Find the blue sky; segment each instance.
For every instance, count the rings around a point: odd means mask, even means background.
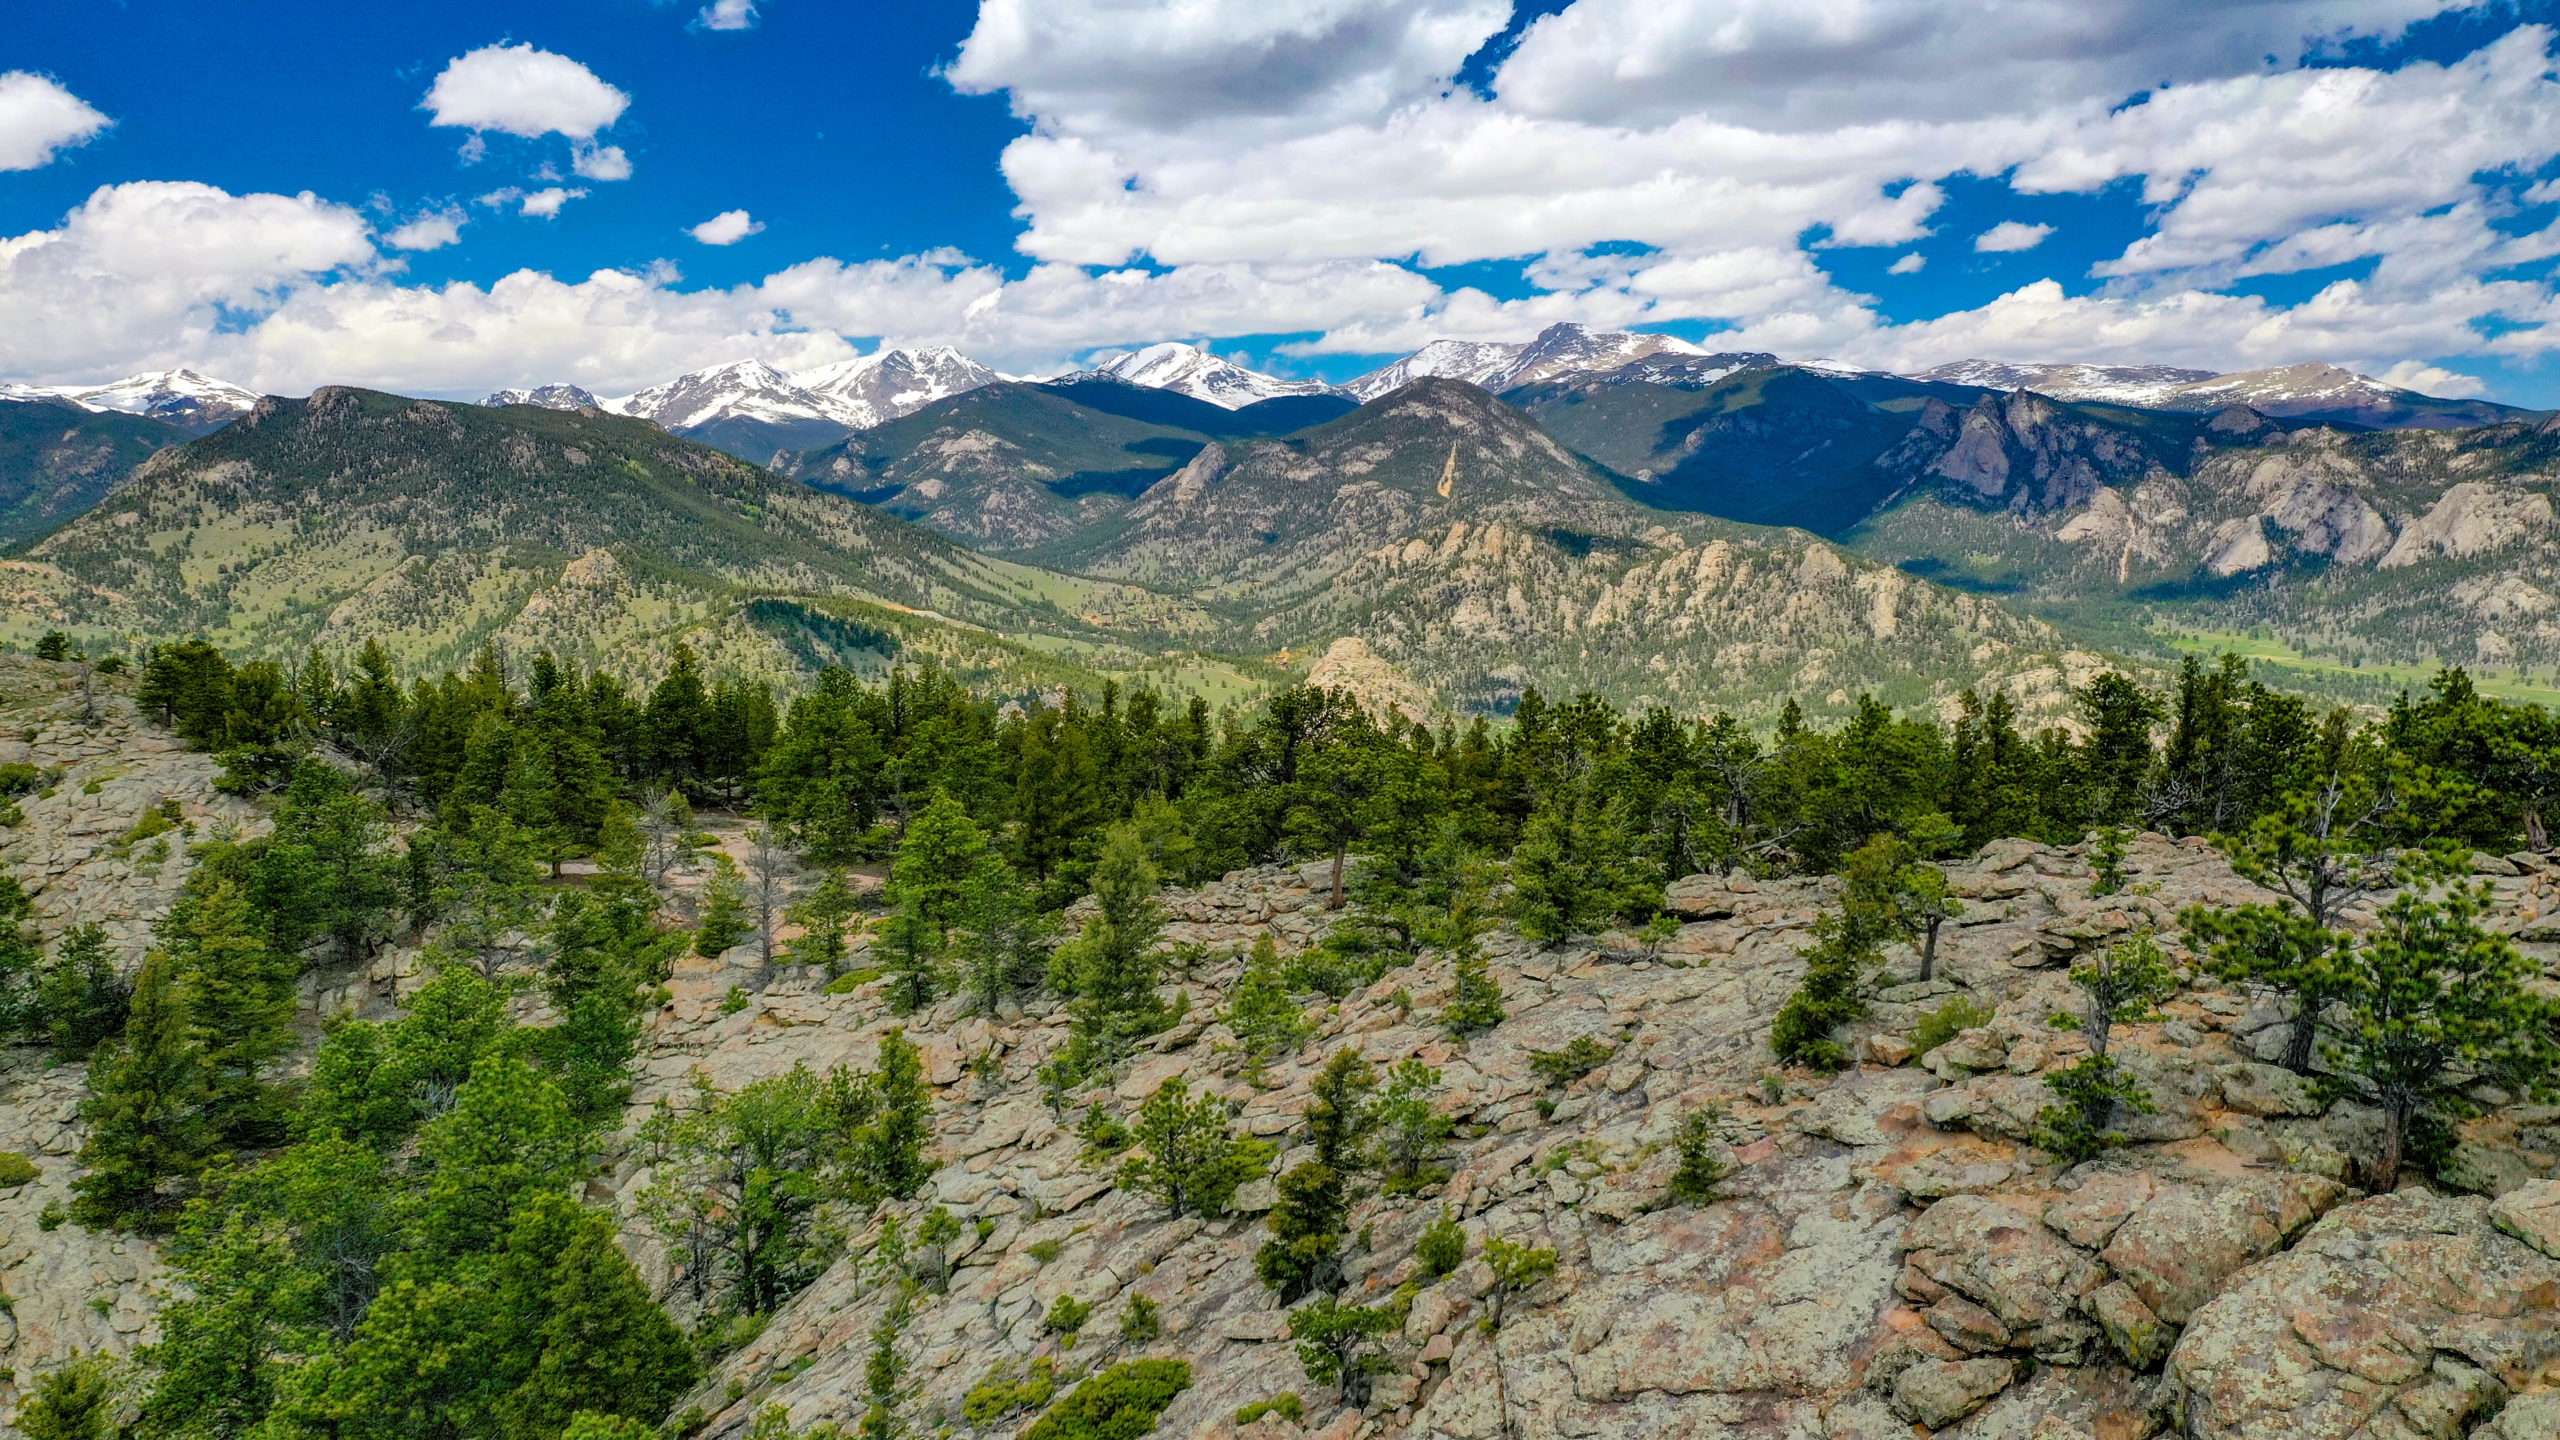
[[[2547,5],[2448,6],[2423,0],[2266,0],[2247,6],[2094,0],[1548,0],[1194,0],[1180,24],[1137,0],[892,4],[612,0],[348,7],[21,0],[0,53],[0,379],[79,381],[180,363],[280,391],[341,379],[441,395],[567,378],[610,393],[748,354],[793,368],[889,343],[950,343],[1006,368],[1035,370],[1158,339],[1193,339],[1275,371],[1343,378],[1439,335],[1517,340],[1556,320],[1636,327],[1899,369],[1964,357],[2173,363],[2223,369],[2328,358],[2434,390],[2560,406],[2552,271],[2560,234],[2560,110]]]

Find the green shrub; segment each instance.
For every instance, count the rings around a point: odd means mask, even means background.
[[[875,965],[849,970],[830,981],[825,988],[825,994],[839,996],[853,993],[862,986],[880,978],[885,972],[885,968]]]
[[[1043,1320],[1043,1329],[1049,1333],[1062,1337],[1063,1343],[1071,1346],[1092,1312],[1092,1305],[1062,1293],[1053,1303]]]
[[[1463,1262],[1466,1246],[1465,1231],[1445,1210],[1422,1233],[1417,1248],[1417,1258],[1425,1274],[1435,1279],[1448,1275]]]
[[[44,772],[32,764],[20,762],[0,764],[0,796],[17,796],[33,792],[43,784]]]
[[[986,1427],[1008,1415],[1046,1405],[1055,1393],[1056,1381],[1053,1361],[1045,1356],[1033,1360],[1026,1374],[1008,1361],[968,1391],[962,1402],[962,1415],[971,1426]]]
[[[1125,1345],[1142,1346],[1159,1338],[1163,1332],[1160,1310],[1154,1301],[1143,1295],[1133,1294],[1124,1308],[1119,1323],[1119,1338]]]
[[[1305,1412],[1302,1400],[1296,1392],[1284,1392],[1278,1395],[1243,1406],[1235,1413],[1234,1423],[1241,1428],[1267,1416],[1276,1416],[1294,1424],[1303,1423]]]
[[[1578,1037],[1560,1051],[1531,1051],[1531,1069],[1536,1076],[1553,1089],[1567,1086],[1606,1063],[1614,1053],[1614,1047],[1592,1035]]]
[[[1961,995],[1952,998],[1922,1018],[1913,1033],[1914,1060],[1918,1060],[1964,1031],[1989,1023],[1993,1017],[1992,1009],[1971,997]]]
[[[1057,1238],[1048,1238],[1030,1244],[1027,1248],[1027,1253],[1040,1265],[1045,1265],[1056,1260],[1063,1251],[1063,1243]]]
[[[1185,1361],[1164,1359],[1143,1359],[1118,1364],[1083,1381],[1025,1430],[1019,1440],[1137,1440],[1153,1431],[1164,1409],[1191,1384],[1191,1369]]]
[[[0,1151],[0,1189],[14,1189],[34,1181],[41,1173],[40,1168],[23,1154],[15,1151]]]

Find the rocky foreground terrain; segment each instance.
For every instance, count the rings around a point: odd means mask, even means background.
[[[2144,837],[2131,849],[2129,892],[2092,899],[2087,861],[2072,851],[2003,842],[1950,870],[1964,904],[1930,983],[1901,955],[1841,1076],[1773,1069],[1765,1038],[1835,881],[1687,877],[1669,891],[1681,928],[1656,950],[1620,935],[1543,950],[1498,931],[1488,943],[1510,1018],[1462,1044],[1434,1023],[1452,976],[1435,955],[1313,1015],[1316,1038],[1249,1082],[1215,1018],[1241,946],[1268,932],[1285,950],[1313,942],[1328,924],[1321,869],[1257,869],[1165,898],[1173,939],[1207,943],[1214,958],[1178,983],[1191,1008],[1104,1092],[1123,1113],[1173,1074],[1238,1100],[1242,1128],[1294,1144],[1311,1074],[1338,1048],[1438,1066],[1458,1129],[1443,1188],[1358,1204],[1346,1299],[1378,1304],[1418,1277],[1417,1236],[1445,1208],[1469,1233],[1466,1263],[1414,1286],[1387,1374],[1358,1411],[1309,1382],[1252,1262],[1271,1185],[1249,1185],[1230,1219],[1166,1221],[1155,1204],[1121,1190],[1047,1104],[1034,1072],[1066,1042],[1063,1015],[963,1016],[956,1002],[904,1020],[936,1084],[940,1167],[927,1194],[965,1222],[948,1295],[927,1299],[905,1336],[924,1433],[1016,1435],[1030,1411],[972,1428],[960,1408],[971,1387],[1047,1356],[1067,1376],[1127,1358],[1112,1336],[1136,1296],[1159,1307],[1163,1333],[1143,1351],[1188,1359],[1194,1376],[1156,1433],[1247,1440],[1616,1437],[2315,1440],[2550,1440],[2560,1426],[2560,1110],[2509,1105],[2468,1126],[2442,1186],[2368,1197],[2353,1184],[2375,1122],[2275,1066],[2277,1009],[2200,982],[2115,1047],[2159,1101],[2122,1150],[2069,1170],[2025,1142],[2051,1072],[2086,1044],[2052,1017],[2072,1006],[2071,960],[2145,924],[2173,940],[2177,909],[2257,894],[2202,844]],[[213,763],[156,734],[111,692],[89,723],[68,669],[10,660],[0,670],[0,761],[37,764],[49,779],[0,843],[49,931],[70,918],[105,920],[130,959],[184,875],[184,836],[260,824],[251,808],[212,791]],[[20,1049],[0,1067],[0,1145],[34,1158],[42,1174],[0,1196],[0,1347],[15,1385],[85,1348],[124,1352],[151,1341],[160,1272],[150,1243],[36,1223],[75,1173],[82,1072]],[[805,1064],[867,1063],[892,1023],[876,984],[833,995],[812,973],[758,967],[751,945],[680,970],[647,1038],[632,1115],[705,1073],[724,1090]],[[771,1405],[802,1426],[858,1415],[866,1341],[890,1294],[867,1259],[872,1222],[852,1216],[846,1255],[717,1368],[694,1395],[707,1437],[740,1436]],[[2503,921],[2546,963],[2560,956],[2560,865],[2484,856]],[[1734,1169],[1711,1204],[1664,1204],[1679,1117],[1715,1108]],[[307,1014],[389,1011],[414,978],[415,953],[393,950],[361,970],[314,973]],[[629,1250],[663,1284],[668,1267],[634,1212],[649,1172],[636,1145],[590,1183],[589,1200],[624,1212]],[[1494,1330],[1485,1240],[1554,1247],[1557,1272],[1508,1300]],[[1920,1019],[1961,995],[1993,1016],[1913,1060]],[[1612,1048],[1598,1069],[1551,1088],[1529,1060],[1588,1036]],[[1094,1307],[1072,1348],[1041,1324],[1060,1295]],[[1239,1408],[1294,1391],[1305,1417],[1235,1422]],[[181,828],[136,840],[137,822],[167,801]]]

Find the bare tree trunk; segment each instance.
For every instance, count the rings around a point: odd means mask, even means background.
[[[1346,902],[1345,871],[1347,847],[1337,847],[1332,860],[1329,898],[1327,906],[1328,910],[1340,910]]]

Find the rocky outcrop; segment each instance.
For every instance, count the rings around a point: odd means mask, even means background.
[[[2203,1440],[2339,1440],[2364,1436],[2453,1437],[2482,1434],[2548,1434],[2527,1417],[2548,1410],[2549,1395],[2509,1406],[2515,1392],[2548,1386],[2560,1353],[2560,1187],[2546,1180],[2496,1201],[2410,1190],[2359,1202],[2329,1215],[2286,1254],[2255,1268],[2201,1309],[2169,1358],[2164,1387],[2167,1408],[2181,1435]],[[2496,1416],[2498,1430],[2474,1429]]]
[[[1188,1012],[1099,1087],[1054,1106],[1039,1071],[1067,1043],[1067,1016],[1043,1002],[976,1017],[955,1002],[897,1017],[874,981],[839,992],[798,967],[760,967],[752,947],[683,961],[646,1036],[632,1114],[704,1077],[727,1090],[793,1066],[868,1065],[893,1024],[918,1042],[936,1098],[938,1168],[925,1199],[962,1220],[946,1294],[924,1296],[905,1335],[915,1424],[975,1437],[1018,1433],[1029,1412],[964,1423],[970,1389],[1044,1364],[1069,1377],[1142,1352],[1187,1358],[1195,1375],[1156,1433],[1238,1440],[1510,1440],[1524,1436],[1835,1440],[2442,1436],[2538,1437],[2560,1292],[2560,1113],[2512,1106],[2465,1129],[2456,1168],[2482,1194],[2358,1197],[2351,1186],[2373,1119],[2268,1063],[2284,1016],[2247,996],[2193,987],[2156,1022],[2119,1029],[2115,1051],[2158,1099],[2125,1148],[2069,1169],[2031,1143],[2050,1072],[2085,1054],[2085,1039],[2063,1025],[2073,960],[2146,926],[2173,938],[2179,909],[2255,896],[2209,847],[2146,836],[2132,844],[2124,892],[2093,897],[2083,854],[2007,841],[1949,867],[1964,912],[1948,927],[1931,981],[1900,951],[1851,1041],[1861,1064],[1835,1077],[1774,1068],[1765,1041],[1836,881],[1692,875],[1669,886],[1675,933],[1536,946],[1497,930],[1485,945],[1509,1018],[1461,1043],[1435,1021],[1453,985],[1447,957],[1429,953],[1338,1002],[1312,1001],[1308,1043],[1248,1074],[1218,1013],[1252,942],[1302,950],[1334,925],[1323,864],[1250,870],[1163,897]],[[1456,1122],[1443,1181],[1410,1194],[1365,1193],[1351,1215],[1344,1298],[1395,1309],[1395,1328],[1367,1404],[1348,1408],[1305,1378],[1280,1307],[1252,1270],[1272,1185],[1247,1185],[1231,1217],[1175,1220],[1117,1185],[1074,1128],[1089,1105],[1124,1115],[1171,1075],[1231,1099],[1244,1132],[1294,1145],[1315,1071],[1339,1049],[1440,1070],[1438,1106]],[[127,1350],[151,1337],[159,1265],[148,1243],[35,1223],[77,1170],[79,1071],[24,1056],[0,1074],[0,1144],[36,1159],[38,1180],[0,1195],[0,1279],[16,1303],[4,1351],[18,1383],[79,1349]],[[865,1346],[895,1283],[875,1251],[883,1218],[845,1210],[843,1255],[730,1354],[690,1400],[712,1440],[735,1440],[771,1405],[804,1426],[858,1411]],[[623,1215],[625,1245],[684,1314],[679,1271],[639,1212],[650,1156],[632,1143],[594,1177],[588,1196]],[[2548,960],[2560,875],[2528,855],[2483,863],[2508,923]],[[394,949],[356,974],[314,979],[310,1012],[390,1006],[415,977],[415,955]],[[1732,1168],[1710,1201],[1672,1201],[1673,1136],[1687,1115],[1704,1113]],[[1498,1301],[1483,1247],[1494,1237],[1556,1251],[1555,1273]],[[155,779],[93,796],[150,808],[203,758],[127,745]],[[93,886],[119,894],[132,878],[93,853],[57,871],[52,915]],[[1423,1228],[1445,1212],[1468,1232],[1467,1259],[1434,1278],[1415,1254]],[[1587,1040],[1606,1055],[1578,1079],[1551,1084],[1533,1060]],[[1961,999],[1977,1022],[1919,1055],[1922,1023]],[[49,719],[18,722],[68,774],[87,764]],[[1157,1339],[1119,1342],[1118,1321],[1143,1297],[1161,1317]],[[1235,1423],[1241,1407],[1295,1393],[1306,1418]],[[1064,1296],[1093,1307],[1073,1341],[1043,1323]],[[210,830],[231,802],[185,790],[179,811]],[[135,889],[128,923],[148,928],[151,890]]]

